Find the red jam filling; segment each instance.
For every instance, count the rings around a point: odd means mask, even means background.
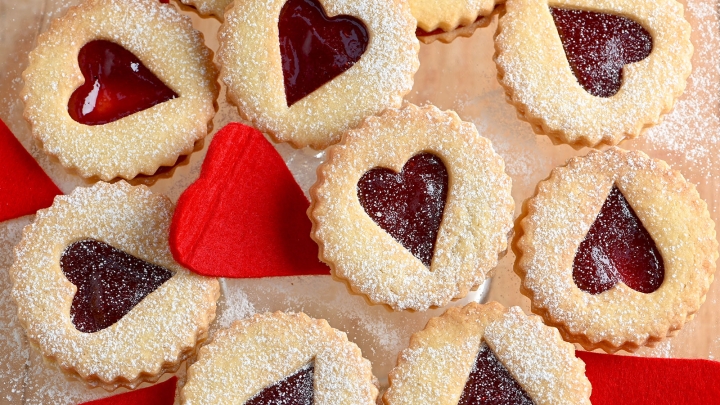
[[[139,302],[165,282],[172,277],[173,273],[166,269],[139,259],[109,245],[92,239],[77,241],[67,247],[60,259],[60,266],[68,280],[78,288],[72,302],[70,312],[75,329],[87,333],[93,333],[113,325],[134,308]]]
[[[281,10],[278,23],[280,47],[287,105],[292,105],[353,66],[361,57],[367,48],[369,36],[365,25],[359,19],[345,15],[341,15],[329,18],[318,0],[288,0]]]
[[[574,259],[573,268],[573,278],[576,285],[581,289],[591,294],[599,294],[610,289],[618,282],[622,282],[634,290],[644,293],[651,293],[657,290],[663,282],[665,273],[663,259],[653,240],[625,198],[617,187],[613,186],[611,191],[585,238],[579,247]]]
[[[285,379],[271,386],[264,389],[245,403],[245,405],[312,405],[314,398],[314,388],[313,384],[314,366],[310,365]]]
[[[422,153],[411,158],[404,166],[400,174],[386,168],[374,168],[364,174],[357,184],[357,192],[360,203],[366,212],[378,225],[406,248],[426,266],[430,267],[433,257],[436,239],[441,222],[448,191],[448,174],[445,166],[440,158],[430,153]]]
[[[84,45],[78,55],[78,64],[86,82],[71,95],[68,105],[68,112],[75,121],[87,125],[100,125],[109,123],[177,97],[176,93],[169,88],[146,67],[142,63],[136,56],[119,45],[105,40],[95,40]]]
[[[460,399],[457,405],[532,405],[533,401],[497,358],[487,345],[483,343]]]
[[[569,63],[580,85],[593,96],[602,97],[611,97],[618,92],[622,84],[622,68],[627,64],[641,61],[649,55],[653,47],[653,41],[648,31],[638,23],[625,17],[609,14],[579,10],[555,8],[550,7],[550,11],[553,17]]]

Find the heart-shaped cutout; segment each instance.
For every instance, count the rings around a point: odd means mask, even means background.
[[[53,202],[54,197],[63,194],[37,163],[33,157],[29,154],[2,120],[0,121],[0,172],[11,175],[0,176],[0,222],[27,215],[34,214],[37,210],[49,207]]]
[[[400,173],[384,168],[374,168],[363,175],[357,185],[357,192],[360,203],[370,218],[413,254],[417,258],[429,268],[434,254],[435,243],[440,226],[447,197],[448,187],[448,171],[440,158],[430,153],[421,153],[408,160]]]
[[[288,107],[292,105],[353,66],[361,57],[367,48],[369,37],[365,24],[355,17],[340,15],[329,18],[321,4],[316,0],[288,0],[281,10],[278,23],[280,47],[286,99]]]
[[[314,400],[314,366],[310,365],[283,380],[265,388],[245,403],[245,405],[261,405],[276,404],[281,405],[285,404],[292,405],[312,405]]]
[[[550,9],[569,63],[580,85],[589,93],[598,97],[611,97],[618,92],[622,84],[622,70],[625,65],[643,60],[649,55],[653,47],[653,40],[647,30],[638,23],[628,18],[616,15],[580,10],[555,8]]]
[[[458,405],[532,405],[533,402],[525,391],[520,385],[510,374],[503,364],[499,361],[487,344],[483,343],[478,354],[474,365],[466,383]]]
[[[194,272],[206,276],[244,278],[330,274],[329,268],[318,259],[318,246],[309,236],[312,225],[306,214],[309,202],[277,151],[257,129],[233,122],[220,130],[214,137],[202,166],[200,177],[179,198],[170,231],[170,247],[176,261]]]
[[[657,290],[663,282],[665,272],[663,259],[654,241],[619,189],[614,185],[598,215],[576,253],[573,264],[573,280],[579,288],[591,294],[599,294],[610,289],[618,282],[622,282],[634,290],[644,293],[650,293]]]
[[[156,76],[133,54],[118,44],[104,40],[95,40],[84,45],[78,55],[78,63],[85,80],[84,84],[77,88],[71,96],[68,105],[68,112],[75,121],[87,125],[100,125],[112,122],[177,97],[176,93],[168,87]]]
[[[70,312],[73,324],[80,332],[93,333],[102,330],[114,324],[127,314],[143,299],[172,277],[173,272],[135,257],[106,243],[91,239],[87,239],[73,243],[66,248],[60,259],[60,266],[67,279],[76,286],[77,290],[72,302]]]

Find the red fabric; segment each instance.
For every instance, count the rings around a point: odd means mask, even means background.
[[[0,120],[0,222],[27,215],[34,214],[37,210],[49,207],[52,203],[55,196],[62,193],[12,133],[2,120]]]
[[[586,363],[586,374],[592,385],[591,401],[593,405],[671,405],[720,404],[720,362],[706,360],[688,359],[647,358],[628,356],[610,355],[578,351],[576,355]]]
[[[173,405],[175,400],[177,377],[173,377],[164,382],[142,389],[136,390],[113,396],[84,403],[80,405]]]
[[[329,268],[318,260],[318,247],[310,237],[311,223],[306,214],[309,203],[279,154],[257,129],[232,122],[218,132],[210,145],[199,179],[188,188],[179,199],[170,231],[170,246],[176,260],[196,273],[208,276],[242,278],[322,274],[329,274]]]

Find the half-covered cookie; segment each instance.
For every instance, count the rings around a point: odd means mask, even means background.
[[[57,197],[50,208],[39,211],[34,222],[25,228],[22,240],[15,249],[16,260],[9,272],[14,283],[12,295],[18,305],[19,319],[29,339],[47,359],[69,374],[79,377],[89,384],[111,390],[119,386],[134,387],[144,381],[156,381],[165,371],[174,371],[183,360],[195,352],[196,345],[206,337],[209,324],[214,319],[219,290],[218,280],[190,273],[174,261],[168,246],[168,235],[173,206],[166,197],[152,194],[145,186],[133,187],[124,182],[110,184],[101,182],[89,188],[78,188],[70,195]]]
[[[548,324],[556,325],[567,341],[579,343],[588,349],[600,348],[612,352],[620,349],[632,351],[644,345],[651,345],[676,332],[699,308],[713,279],[718,255],[715,227],[705,204],[694,187],[663,161],[652,159],[643,153],[612,148],[604,152],[591,152],[587,156],[571,159],[566,166],[554,169],[549,178],[538,185],[537,194],[526,203],[518,229],[516,272],[522,277],[523,292],[531,298],[533,311],[543,316]]]
[[[563,342],[557,330],[543,324],[539,317],[525,315],[519,307],[505,308],[496,302],[483,305],[472,302],[462,308],[451,308],[441,316],[430,319],[425,329],[412,335],[409,346],[398,355],[398,363],[389,376],[390,386],[383,397],[384,405],[412,405],[426,403],[442,405],[495,404],[566,405],[590,404],[591,384],[585,376],[585,365],[575,354],[573,345]]]
[[[358,128],[347,133],[340,144],[329,150],[327,161],[318,168],[318,181],[310,190],[312,203],[308,213],[313,223],[312,235],[320,247],[320,259],[329,264],[335,276],[347,281],[354,291],[364,294],[373,302],[388,304],[393,308],[422,310],[447,304],[451,299],[463,297],[473,288],[481,284],[506,249],[508,234],[511,230],[514,204],[511,194],[511,179],[504,171],[504,161],[493,150],[489,140],[480,136],[473,124],[464,122],[453,112],[443,112],[433,106],[420,108],[410,105],[400,110],[388,110],[379,116],[369,118]]]
[[[489,25],[495,12],[501,7],[505,0],[410,0],[410,4],[413,15],[417,20],[418,28],[416,32],[418,39],[425,43],[430,43],[436,40],[447,43],[458,37],[470,37],[476,29]]]
[[[363,358],[359,348],[348,340],[344,333],[330,327],[326,321],[313,319],[302,313],[287,313],[278,312],[262,314],[233,323],[229,328],[216,333],[211,342],[199,351],[198,360],[189,368],[187,381],[181,393],[185,405],[207,404],[228,405],[297,404],[308,405],[374,405],[378,392],[369,361]]]
[[[180,155],[191,154],[196,141],[206,136],[216,109],[215,101],[218,94],[217,71],[212,61],[212,52],[204,45],[203,36],[193,28],[189,18],[180,14],[172,6],[149,0],[88,0],[52,22],[48,31],[38,36],[38,45],[30,54],[28,67],[23,73],[25,85],[21,93],[25,104],[24,115],[32,127],[32,135],[41,142],[46,153],[57,157],[63,166],[75,169],[80,175],[108,180],[118,177],[130,179],[141,173],[151,175],[161,166],[173,166]]]

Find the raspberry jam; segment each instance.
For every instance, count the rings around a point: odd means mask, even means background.
[[[281,56],[287,105],[291,106],[329,81],[352,67],[361,57],[367,48],[369,37],[366,27],[359,19],[350,16],[342,15],[329,18],[318,0],[288,0],[281,10],[278,24]]]
[[[314,370],[314,366],[310,366],[302,369],[296,373],[269,387],[265,388],[245,403],[245,405],[312,405],[314,398],[314,388],[313,384]]]
[[[72,302],[70,314],[77,330],[87,333],[97,332],[114,324],[129,312],[143,299],[172,277],[173,273],[162,267],[146,262],[103,242],[90,239],[86,239],[74,243],[67,247],[60,259],[60,266],[67,279],[78,288]]]
[[[105,40],[96,40],[83,45],[78,55],[78,64],[86,81],[71,95],[68,105],[68,113],[77,122],[91,126],[109,123],[177,97],[176,93],[169,88],[146,67],[142,63],[136,56],[119,45]]]
[[[625,65],[643,60],[649,55],[653,47],[653,41],[648,31],[638,23],[625,17],[609,14],[578,10],[555,8],[550,9],[569,63],[580,85],[593,96],[602,97],[611,97],[618,92],[622,84],[622,70]]]
[[[532,401],[524,390],[510,374],[486,344],[483,343],[460,399],[457,405],[533,405]]]
[[[387,168],[374,168],[363,175],[357,185],[357,192],[360,203],[366,212],[378,225],[406,248],[426,266],[430,267],[433,257],[436,239],[441,222],[448,191],[448,174],[445,166],[440,158],[430,153],[423,153],[410,158],[399,174]]]
[[[622,282],[634,290],[644,293],[651,293],[657,290],[663,282],[665,273],[663,259],[652,238],[618,188],[614,186],[585,238],[578,248],[573,265],[573,280],[579,288],[591,294],[599,294],[610,289],[618,282]]]

